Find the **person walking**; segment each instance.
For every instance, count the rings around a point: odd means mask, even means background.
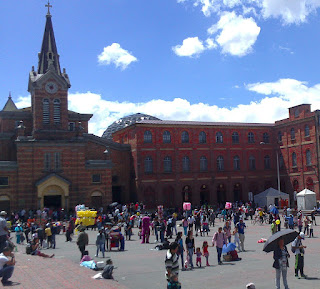
[[[285,289],[289,289],[287,281],[287,269],[289,265],[288,259],[290,256],[286,247],[284,244],[284,240],[285,239],[281,238],[278,241],[278,246],[276,250],[274,251],[273,256],[274,261],[273,266],[276,270],[276,277],[275,281],[276,285],[276,289],[280,289],[280,279],[282,273],[282,275],[283,282]]]
[[[6,247],[9,231],[7,227],[6,217],[7,213],[5,211],[1,211],[0,214],[0,253],[2,253],[3,249]]]
[[[172,277],[178,276],[179,272],[179,268],[178,257],[177,253],[179,245],[175,242],[172,242],[169,247],[168,251],[167,251],[165,259],[166,275],[167,282],[169,283]]]
[[[84,228],[81,228],[79,236],[78,234],[77,244],[81,253],[81,256],[80,261],[84,255],[85,249],[85,247],[88,245],[89,241],[88,234],[86,233]]]
[[[179,257],[180,255],[181,260],[182,270],[183,271],[185,270],[184,265],[184,252],[185,250],[183,244],[182,236],[182,232],[178,232],[177,236],[175,240],[175,242],[179,245],[177,253]]]
[[[244,247],[245,235],[244,229],[246,228],[246,224],[244,223],[242,219],[240,219],[240,221],[237,225],[239,235],[241,250],[242,251],[244,252],[245,251]]]
[[[104,259],[105,255],[105,243],[106,239],[105,235],[103,231],[105,230],[101,229],[99,231],[99,234],[97,234],[96,242],[97,250],[95,257],[98,257],[99,253],[99,251],[101,251]]]
[[[195,252],[195,244],[193,235],[193,231],[189,230],[185,241],[186,247],[188,251],[188,254],[189,262],[192,270],[194,268],[193,263],[193,255]]]
[[[187,236],[188,226],[188,221],[186,217],[185,217],[182,222],[182,224],[184,231],[184,235]]]
[[[295,277],[299,278],[298,274],[300,270],[301,279],[302,278],[306,278],[306,274],[305,276],[303,269],[304,269],[304,250],[306,247],[305,245],[304,247],[301,240],[305,238],[305,234],[302,232],[301,231],[297,238],[293,241],[292,246],[292,251],[294,252],[295,256]]]
[[[215,233],[212,240],[212,246],[216,245],[217,254],[218,260],[218,264],[221,265],[222,265],[221,257],[222,253],[222,249],[224,244],[227,244],[227,239],[225,234],[222,230],[222,227],[219,227],[218,230],[219,231]]]

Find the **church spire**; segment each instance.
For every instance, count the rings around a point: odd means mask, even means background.
[[[56,71],[57,74],[61,75],[60,65],[59,60],[59,56],[56,45],[53,28],[50,11],[51,6],[49,0],[47,5],[45,5],[48,9],[48,11],[46,17],[46,22],[44,34],[42,44],[41,51],[38,55],[39,59],[38,68],[38,74],[44,74],[49,70],[47,69],[52,69]]]

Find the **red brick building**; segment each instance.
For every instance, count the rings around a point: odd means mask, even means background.
[[[301,105],[289,109],[289,118],[269,124],[241,123],[225,123],[149,120],[140,120],[113,133],[113,139],[117,142],[130,145],[134,164],[136,188],[139,201],[143,200],[150,208],[161,203],[168,207],[180,206],[183,201],[189,201],[197,205],[205,203],[222,203],[226,201],[247,201],[249,192],[256,194],[270,187],[277,188],[277,154],[279,161],[281,190],[290,194],[291,200],[294,200],[294,191],[301,190],[306,187],[316,192],[319,200],[319,111],[311,112],[310,105]]]
[[[50,12],[47,13],[44,35],[37,69],[33,67],[29,75],[28,90],[31,96],[31,107],[21,109],[17,109],[10,95],[0,115],[0,210],[33,209],[41,207],[55,207],[72,208],[79,203],[83,203],[96,207],[104,206],[113,201],[130,201],[130,146],[116,143],[94,135],[88,134],[88,122],[93,115],[78,113],[68,110],[68,91],[71,86],[69,77],[65,69],[61,70],[54,34]]]

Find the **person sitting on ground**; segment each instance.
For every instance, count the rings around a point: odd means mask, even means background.
[[[36,255],[46,258],[53,258],[54,256],[54,254],[50,255],[52,256],[42,253],[39,249],[39,239],[37,235],[35,234],[34,233],[34,237],[31,243],[31,255]]]
[[[111,259],[108,259],[106,262],[106,266],[104,268],[102,273],[102,277],[106,279],[114,279],[113,276],[113,270],[114,268],[113,263]]]
[[[12,285],[12,281],[9,281],[13,273],[14,269],[15,261],[15,257],[10,247],[5,247],[0,255],[0,277],[2,277],[2,279],[1,281],[4,286],[7,286]]]

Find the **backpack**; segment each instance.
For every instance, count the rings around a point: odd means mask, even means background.
[[[26,247],[26,254],[28,254],[28,255],[32,253],[32,247],[30,243],[28,243]]]

